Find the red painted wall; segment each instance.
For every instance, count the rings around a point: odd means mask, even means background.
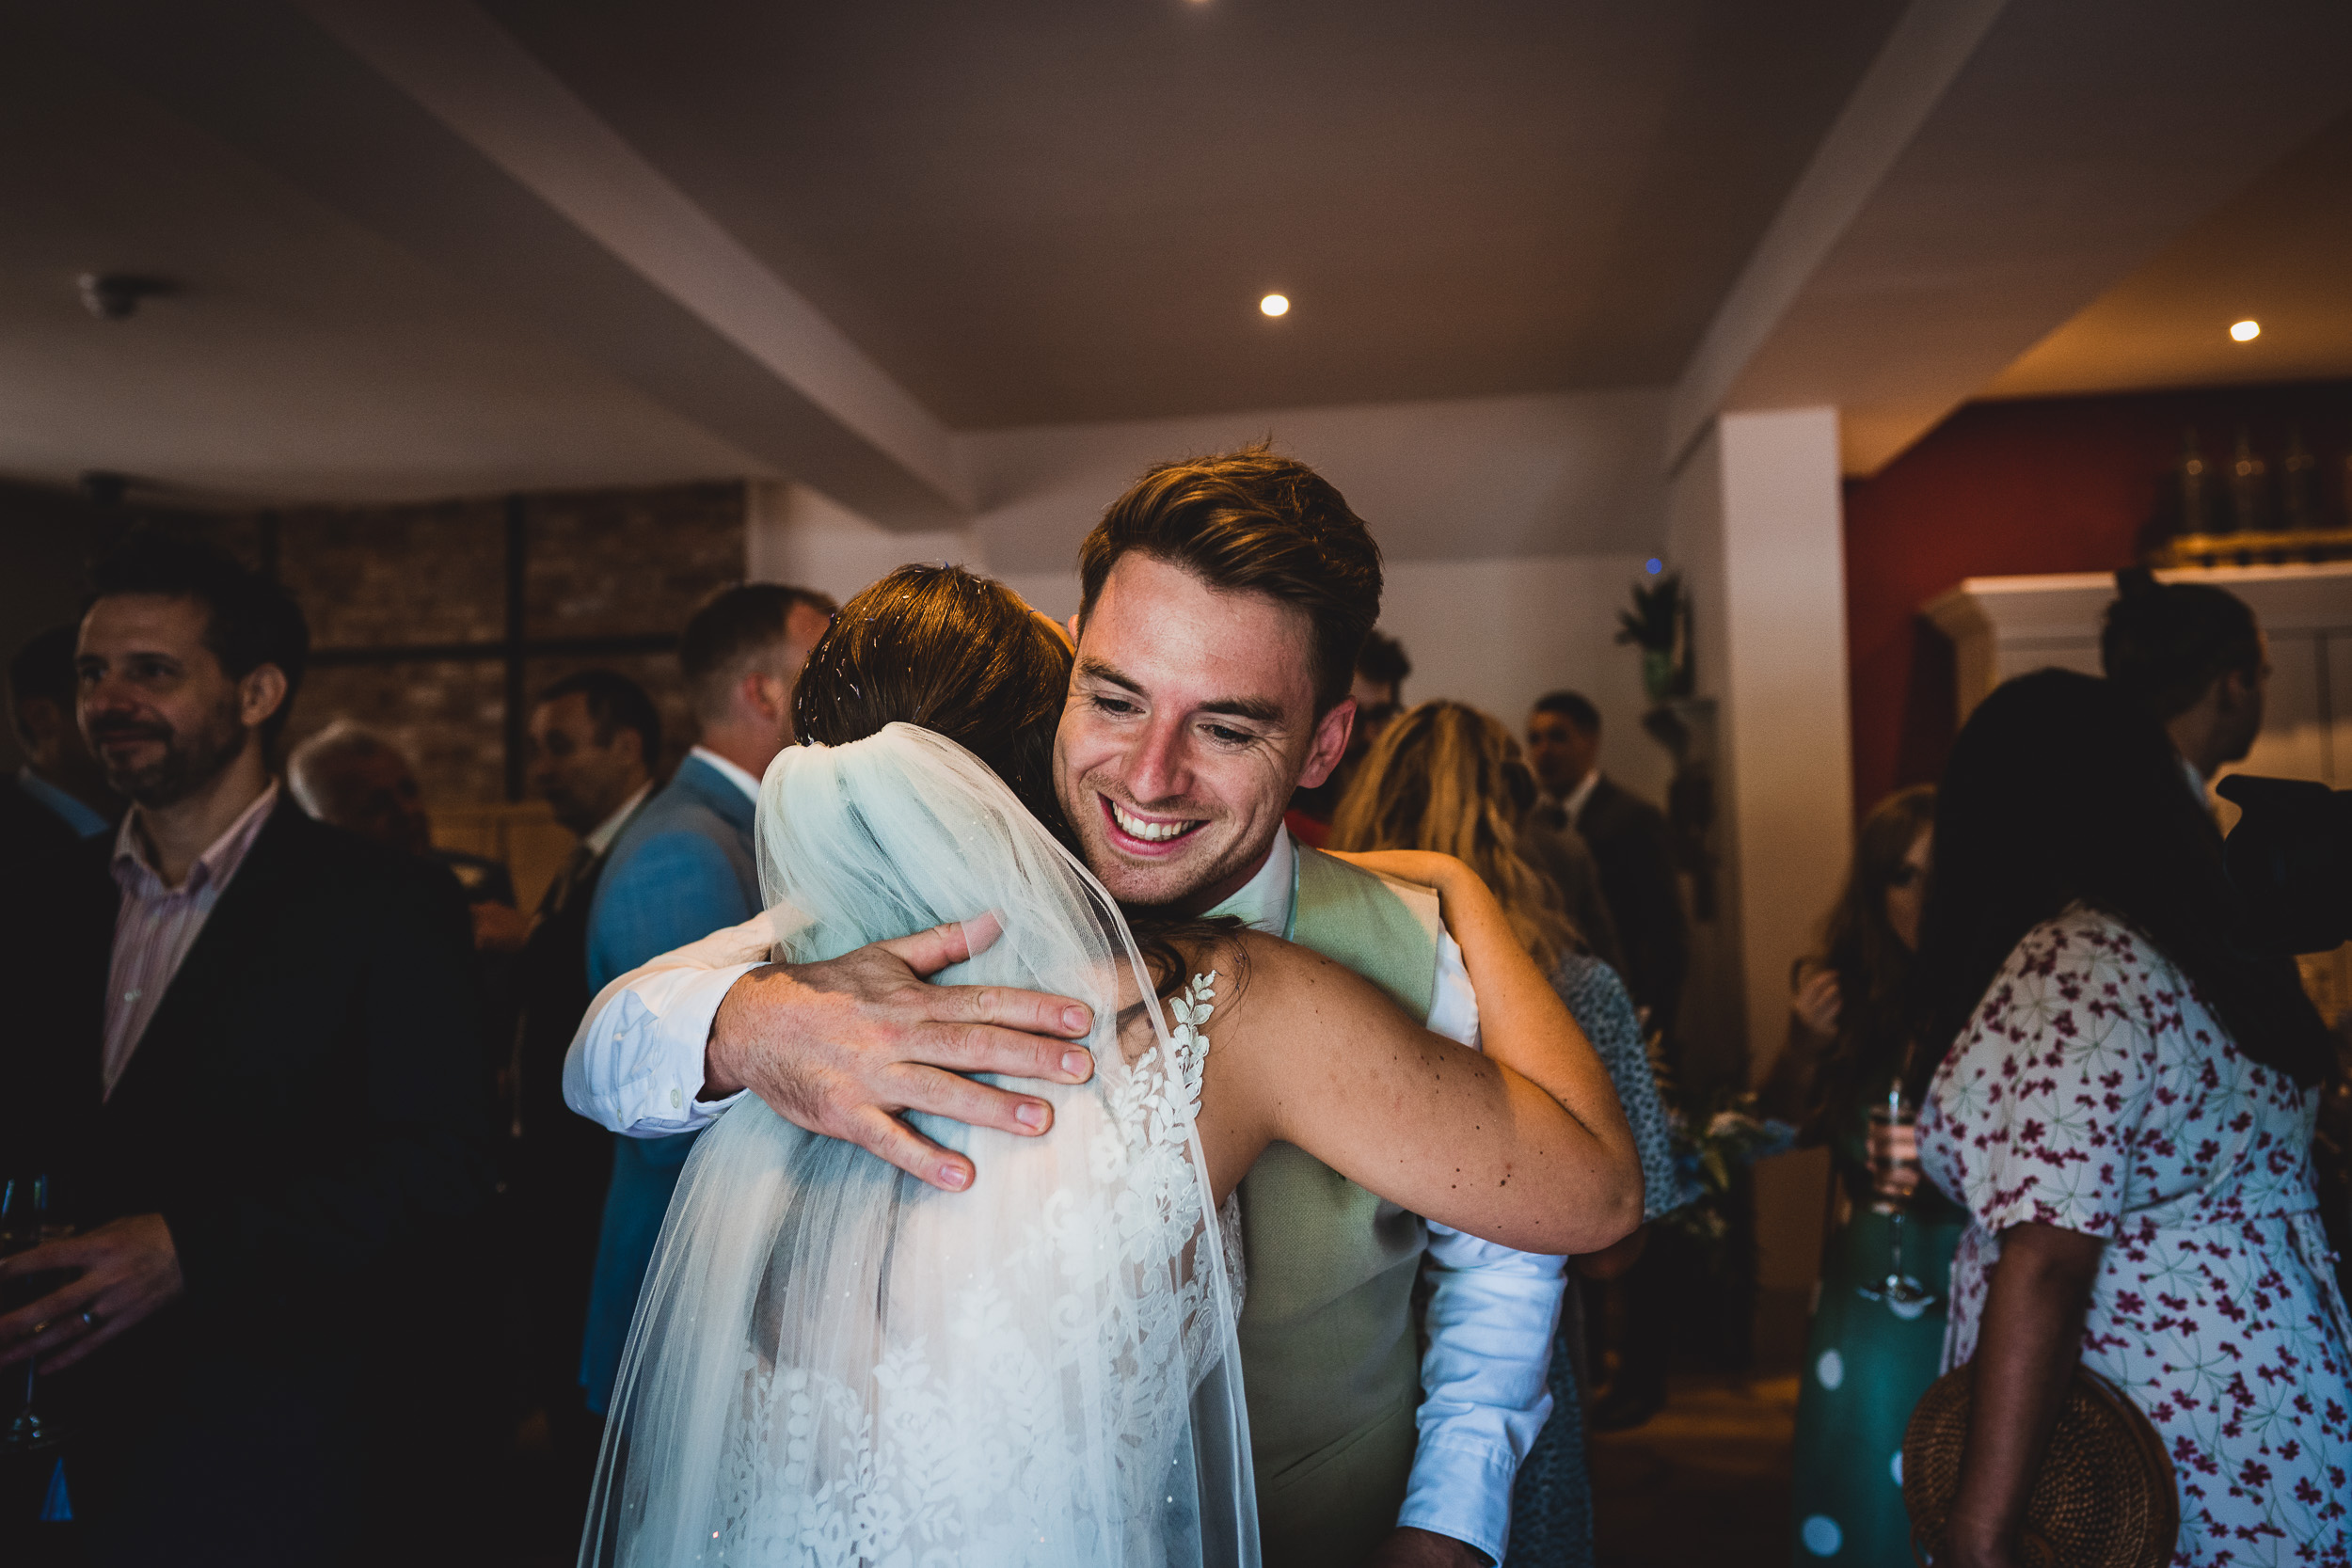
[[[2132,563],[2139,533],[2170,494],[2185,430],[2197,429],[2203,456],[2219,470],[2244,426],[2276,481],[2290,425],[2300,425],[2304,444],[2318,459],[2328,523],[2344,522],[2352,435],[2352,381],[2135,395],[1975,404],[1964,406],[1876,476],[1845,486],[1844,534],[1855,803],[1862,813],[1891,789],[1937,776],[1955,728],[1954,674],[1950,646],[1918,612],[1921,606],[1968,577],[2112,570]]]

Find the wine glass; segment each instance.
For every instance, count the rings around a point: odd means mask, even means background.
[[[1856,1292],[1866,1300],[1883,1301],[1895,1315],[1907,1321],[1920,1317],[1937,1299],[1919,1280],[1904,1272],[1902,1256],[1906,1212],[1921,1176],[1915,1150],[1879,1174],[1871,1211],[1888,1216],[1890,1230],[1890,1259],[1888,1274],[1875,1284],[1858,1285]],[[1892,1080],[1883,1101],[1873,1104],[1868,1117],[1874,1148],[1894,1128],[1915,1128],[1917,1111],[1904,1091],[1900,1075]]]
[[[54,1212],[50,1177],[43,1175],[0,1179],[0,1257],[27,1251],[46,1241],[57,1239],[71,1230]],[[22,1402],[0,1433],[0,1454],[26,1454],[55,1447],[61,1438],[56,1425],[36,1409],[37,1356],[24,1363]],[[12,1311],[40,1299],[66,1281],[65,1270],[9,1276],[0,1282],[0,1314]]]

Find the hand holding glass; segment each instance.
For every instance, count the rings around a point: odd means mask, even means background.
[[[1891,1082],[1884,1101],[1873,1105],[1869,1115],[1867,1151],[1874,1180],[1873,1212],[1889,1216],[1891,1241],[1889,1271],[1880,1283],[1857,1287],[1857,1293],[1868,1300],[1882,1301],[1899,1317],[1912,1320],[1924,1312],[1937,1299],[1920,1281],[1903,1272],[1902,1254],[1906,1211],[1920,1180],[1915,1127],[1916,1110],[1904,1092],[1900,1077]]]
[[[50,1180],[45,1176],[0,1179],[0,1258],[29,1251],[44,1242],[58,1239],[70,1230],[53,1212]],[[21,1402],[0,1431],[0,1454],[24,1454],[53,1447],[59,1440],[56,1427],[36,1409],[37,1362],[28,1358],[24,1369]],[[33,1304],[62,1282],[53,1271],[0,1278],[0,1314]]]

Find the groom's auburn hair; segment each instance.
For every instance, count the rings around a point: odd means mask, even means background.
[[[1304,613],[1311,628],[1317,712],[1326,712],[1349,693],[1359,651],[1378,617],[1383,584],[1381,554],[1367,527],[1334,486],[1301,462],[1276,455],[1263,442],[1223,454],[1167,463],[1152,467],[1113,503],[1081,546],[1082,621],[1089,616],[1118,559],[1134,550],[1183,568],[1220,593],[1262,593]]]

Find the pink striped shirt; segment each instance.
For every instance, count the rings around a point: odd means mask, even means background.
[[[118,833],[111,869],[122,894],[113,942],[105,1016],[103,1094],[109,1098],[184,958],[278,801],[280,786],[274,781],[198,860],[179,887],[167,887],[148,858],[137,807],[128,813]]]

